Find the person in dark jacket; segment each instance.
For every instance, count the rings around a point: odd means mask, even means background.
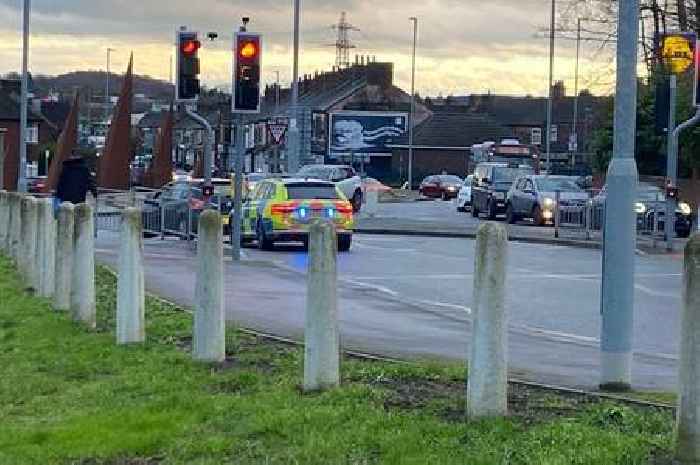
[[[82,157],[74,156],[63,162],[63,168],[57,185],[56,198],[61,202],[70,202],[74,204],[85,203],[87,192],[91,191],[96,198],[97,192],[95,182],[89,170],[85,161]]]

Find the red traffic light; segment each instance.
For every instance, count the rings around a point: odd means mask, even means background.
[[[256,41],[246,41],[240,43],[239,52],[240,56],[243,58],[249,59],[253,58],[257,55],[258,51],[258,46]]]
[[[196,40],[184,40],[181,44],[181,49],[184,54],[189,55],[195,54],[201,46],[200,41]]]

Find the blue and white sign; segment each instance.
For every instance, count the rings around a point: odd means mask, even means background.
[[[329,154],[331,158],[352,154],[384,154],[392,151],[388,146],[396,141],[408,131],[408,115],[404,113],[382,113],[367,111],[341,111],[330,114],[329,131],[330,147]]]

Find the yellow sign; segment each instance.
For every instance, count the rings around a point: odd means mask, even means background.
[[[670,34],[662,37],[661,54],[664,61],[669,67],[672,74],[679,74],[684,72],[694,64],[695,46],[695,41],[692,35],[676,34]]]

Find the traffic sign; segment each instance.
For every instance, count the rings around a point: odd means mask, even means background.
[[[669,71],[673,74],[681,74],[692,67],[695,63],[696,45],[696,34],[688,32],[673,33],[661,34],[659,43],[663,62],[667,65]]]
[[[282,144],[285,139],[286,134],[288,126],[288,120],[285,118],[276,118],[269,121],[267,125],[270,134],[275,144]]]

